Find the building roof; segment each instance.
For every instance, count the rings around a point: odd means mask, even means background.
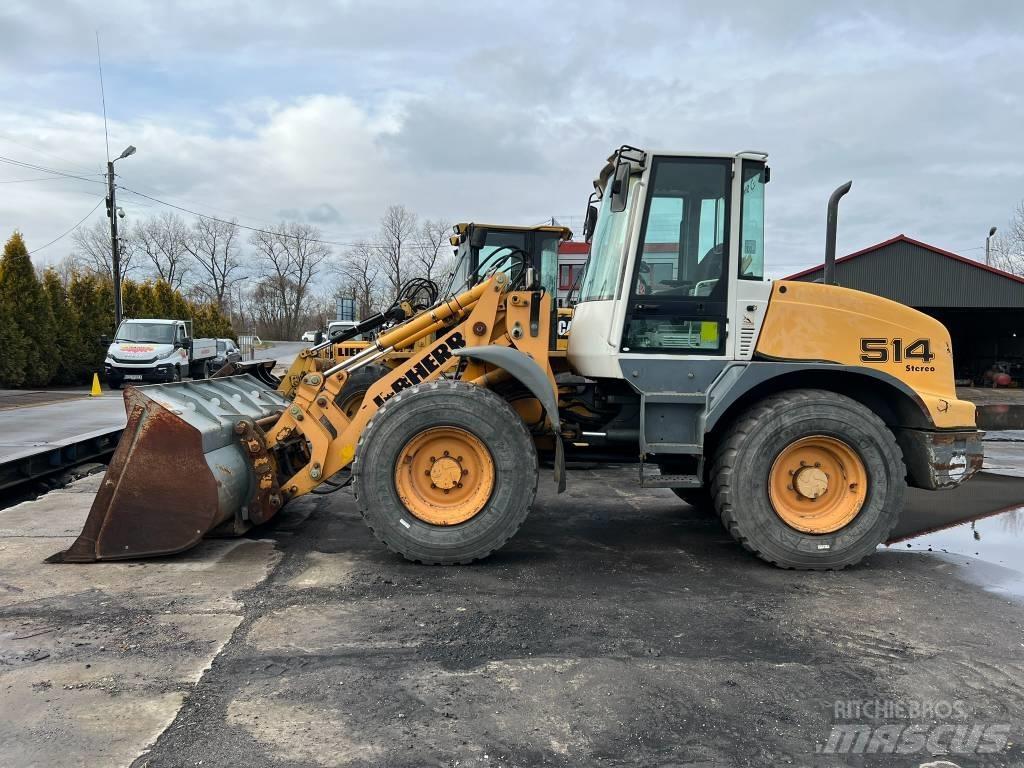
[[[1024,308],[1024,278],[900,234],[888,240],[835,260],[837,284],[883,296],[914,307]],[[821,280],[824,265],[819,265],[792,275],[785,279],[809,281]]]
[[[575,241],[564,241],[559,244],[558,252],[561,254],[583,254],[585,255],[589,253],[590,244],[585,242]]]

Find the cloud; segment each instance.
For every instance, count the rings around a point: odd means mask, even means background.
[[[721,3],[671,2],[627,6],[605,2],[551,6],[524,2],[498,12],[476,4],[376,3],[317,4],[253,2],[213,8],[210,4],[8,3],[0,12],[8,43],[0,53],[0,154],[99,174],[104,162],[92,30],[99,27],[104,41],[112,151],[132,142],[140,151],[117,165],[124,187],[255,226],[276,223],[286,212],[321,227],[329,238],[346,243],[372,233],[386,204],[402,203],[426,217],[535,223],[552,216],[578,223],[592,178],[610,151],[620,144],[712,151],[767,150],[774,173],[768,199],[767,253],[773,274],[785,274],[822,257],[825,201],[833,188],[850,177],[855,183],[840,212],[840,251],[849,251],[903,232],[954,250],[980,247],[989,225],[1002,225],[1024,193],[1024,165],[1016,150],[1024,114],[1023,3],[991,3],[980,9],[961,2],[752,4],[729,0]],[[64,181],[0,186],[0,227],[20,227],[32,243],[47,242],[83,216],[103,189],[93,182]],[[134,218],[158,211],[151,202],[125,191],[121,199]],[[18,178],[9,166],[0,165],[0,179]],[[43,253],[60,258],[64,242]]]

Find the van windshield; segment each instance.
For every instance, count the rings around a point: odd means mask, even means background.
[[[119,327],[115,336],[115,342],[130,342],[164,344],[174,343],[174,325],[166,323],[150,323],[135,321],[124,321]]]

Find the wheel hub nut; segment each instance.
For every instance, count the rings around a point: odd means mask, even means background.
[[[829,481],[827,474],[818,467],[804,466],[794,476],[794,486],[797,493],[805,498],[814,500],[825,494],[828,490]]]
[[[447,491],[456,486],[460,483],[462,476],[462,469],[457,460],[448,456],[442,456],[434,462],[430,469],[430,475],[432,483],[436,486]]]

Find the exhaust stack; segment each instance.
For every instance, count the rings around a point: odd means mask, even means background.
[[[835,267],[838,211],[839,200],[851,190],[852,180],[837,188],[830,196],[827,209],[827,220],[826,245],[823,278],[823,284],[835,285]]]

